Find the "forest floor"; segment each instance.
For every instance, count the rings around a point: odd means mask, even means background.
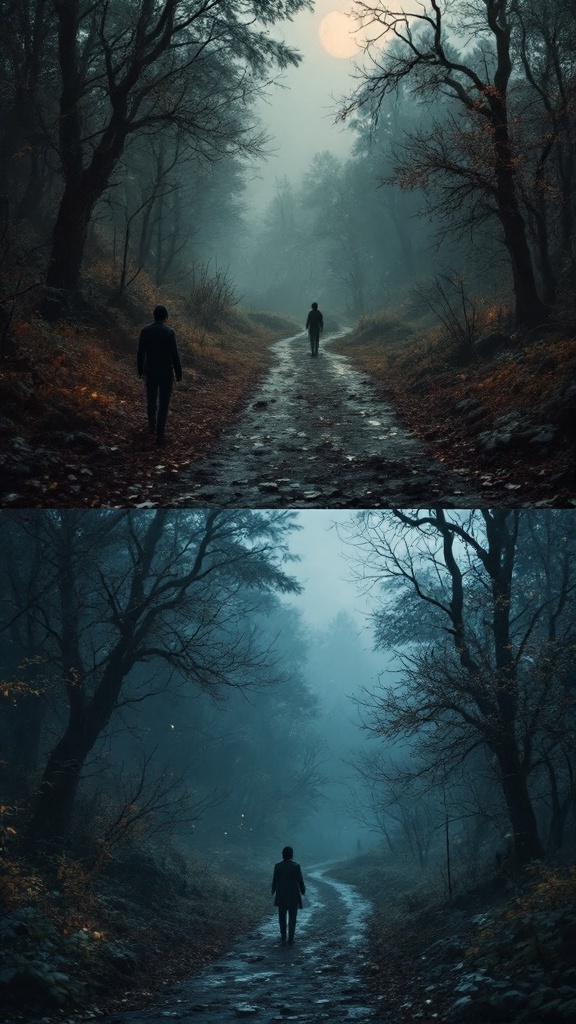
[[[115,852],[95,871],[86,860],[63,855],[57,862],[37,866],[3,855],[0,878],[0,1021],[68,1021],[90,1019],[111,1011],[157,1004],[165,988],[199,971],[227,951],[238,936],[251,930],[270,908],[269,889],[253,862],[237,852],[233,858],[214,851],[207,860],[175,853],[168,844],[164,850],[140,842],[122,853]]]
[[[182,490],[169,489],[171,504],[298,508],[356,508],[425,505],[432,500],[446,507],[472,506],[479,502],[479,496],[458,473],[453,473],[400,423],[392,406],[369,376],[356,370],[349,359],[333,351],[332,334],[323,337],[318,358],[311,357],[307,334],[301,333],[274,343],[272,365],[239,415],[221,435],[210,452],[180,474]]]
[[[209,331],[197,325],[182,296],[163,297],[170,307],[169,324],[175,328],[183,367],[183,382],[175,385],[169,413],[170,451],[159,450],[147,431],[144,388],[136,373],[136,352],[140,328],[149,321],[156,298],[148,285],[118,306],[109,303],[101,286],[55,323],[48,322],[31,309],[11,326],[0,365],[0,507],[115,507],[154,503],[179,486],[180,473],[208,451],[225,425],[232,421],[268,368],[272,359],[271,342],[294,329],[290,321],[273,314],[246,313],[233,309]]]
[[[84,931],[72,919],[59,947],[49,935],[46,920],[20,913],[17,942],[33,942],[36,975],[30,972],[20,990],[1,984],[9,995],[3,1021],[71,1024],[96,1019],[113,1024],[160,1024],[168,1018],[191,1024],[229,1024],[239,1018],[252,1018],[259,1024],[409,1024],[550,1024],[573,1021],[576,1007],[576,870],[538,867],[521,878],[493,876],[471,886],[457,885],[457,893],[448,899],[439,875],[415,876],[371,853],[339,865],[322,865],[304,871],[307,889],[293,947],[281,944],[265,868],[233,879],[206,867],[177,899],[163,877],[148,876],[147,897],[135,896],[134,879],[141,875],[143,864],[132,865],[131,881],[116,879],[117,887],[106,885],[90,908],[84,907]],[[0,945],[6,945],[6,924],[0,926]],[[68,965],[62,964],[62,941],[66,941]],[[56,971],[51,990],[45,979]]]
[[[368,957],[361,976],[377,1009],[377,1019],[387,1024],[408,1024],[411,1020],[426,1024],[555,1024],[576,1019],[576,868],[536,865],[522,875],[504,873],[480,878],[475,882],[457,880],[452,897],[447,894],[444,873],[431,871],[418,877],[411,871],[395,868],[369,854],[335,868],[336,877],[353,884],[374,903],[366,938]]]
[[[229,1024],[239,1018],[253,1018],[260,1024],[279,1024],[291,1021],[303,1024],[349,1021],[365,1024],[374,1020],[374,1006],[359,973],[366,962],[364,943],[366,920],[370,905],[349,885],[331,878],[326,868],[319,867],[306,872],[305,908],[299,913],[294,944],[281,944],[276,913],[270,898],[267,918],[259,927],[236,942],[227,953],[198,974],[162,995],[157,1004],[146,1009],[117,1013],[107,1018],[110,1024],[130,1024],[137,1021],[158,1024],[167,1017],[199,1024]]]
[[[293,333],[295,324],[273,315],[233,311],[210,333],[197,326],[183,299],[169,303],[184,365],[183,383],[175,385],[164,448],[158,449],[146,426],[143,387],[135,373],[135,351],[140,327],[148,318],[146,292],[116,308],[105,303],[101,292],[53,325],[31,312],[14,324],[0,368],[0,467],[3,479],[1,507],[135,507],[209,505],[323,508],[418,506],[434,501],[448,507],[483,505],[546,507],[576,505],[575,448],[576,426],[576,337],[570,331],[518,339],[514,346],[486,360],[463,359],[427,321],[415,322],[413,310],[363,321],[349,334],[335,328],[322,339],[319,358],[311,360],[306,335]]]
[[[420,304],[413,301],[389,313],[363,319],[354,330],[335,344],[336,351],[351,359],[358,368],[378,382],[404,425],[427,447],[432,456],[459,474],[468,486],[479,491],[486,505],[567,506],[576,504],[576,323],[573,313],[531,332],[511,333],[510,343],[496,344],[495,351],[455,343]],[[486,332],[505,334],[505,325],[485,323]]]

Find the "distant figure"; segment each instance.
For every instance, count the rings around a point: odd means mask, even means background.
[[[300,865],[293,860],[293,849],[287,845],[282,851],[283,860],[275,865],[272,883],[272,894],[275,894],[275,904],[278,908],[279,923],[282,943],[286,943],[287,935],[287,916],[288,918],[288,944],[293,945],[298,908],[302,907],[302,895],[306,892]]]
[[[182,372],[174,330],[166,324],[169,310],[163,305],[157,305],[153,312],[154,322],[141,330],[137,356],[137,366],[139,377],[145,376],[146,382],[148,424],[151,433],[156,433],[158,444],[163,444],[165,427],[174,378],[180,382],[182,378]]]
[[[309,334],[311,349],[311,357],[318,356],[319,338],[320,333],[323,332],[323,316],[316,302],[313,302],[306,321],[306,328]]]

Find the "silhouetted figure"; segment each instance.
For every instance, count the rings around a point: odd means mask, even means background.
[[[154,322],[141,330],[137,356],[137,366],[139,377],[146,377],[147,413],[150,433],[156,433],[158,443],[163,444],[165,427],[174,378],[179,381],[183,378],[174,330],[166,324],[169,310],[163,305],[157,305],[153,311]]]
[[[311,356],[318,356],[319,338],[320,333],[323,332],[323,316],[316,302],[313,302],[307,318],[306,325],[309,334],[311,349]]]
[[[272,883],[272,894],[275,894],[275,904],[278,908],[279,923],[282,943],[287,941],[287,917],[288,919],[288,944],[293,944],[298,909],[302,907],[302,895],[306,892],[300,865],[293,860],[293,849],[287,845],[282,851],[283,860],[275,865]]]

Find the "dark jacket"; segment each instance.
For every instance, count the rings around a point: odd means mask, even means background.
[[[306,324],[306,328],[313,334],[319,334],[323,329],[323,315],[319,309],[311,309],[308,314]]]
[[[300,865],[290,858],[275,864],[272,885],[272,894],[275,894],[275,901],[274,905],[288,908],[302,907],[301,895],[305,893],[305,886]]]
[[[173,372],[177,380],[181,380],[182,372],[174,330],[162,321],[155,321],[141,330],[137,356],[137,369],[140,376],[144,374],[156,378],[172,377]]]

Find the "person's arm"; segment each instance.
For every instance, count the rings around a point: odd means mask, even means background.
[[[137,354],[137,370],[139,377],[143,376],[145,369],[145,350],[144,331],[142,330],[140,334],[138,349]]]
[[[181,381],[182,377],[182,371],[176,340],[175,332],[172,330],[171,341],[171,352],[172,362],[176,379],[177,381]]]
[[[323,320],[323,316],[320,312],[319,318],[320,328],[321,332],[323,332],[324,326]]]
[[[277,866],[275,866],[273,876],[271,892],[274,894],[276,890],[277,886],[278,879]]]
[[[306,891],[305,883],[304,882],[302,872],[300,866],[299,868],[299,880],[298,878],[301,895],[304,895]]]
[[[308,316],[306,322],[306,329],[308,329],[310,325],[310,313],[308,313]]]

